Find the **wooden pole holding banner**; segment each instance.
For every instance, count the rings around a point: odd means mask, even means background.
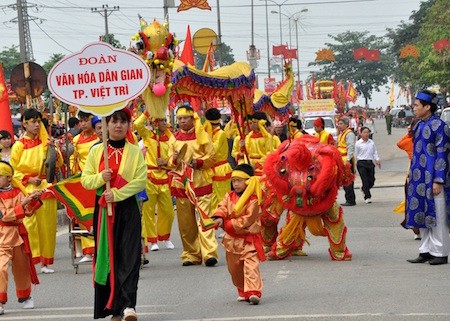
[[[104,169],[107,170],[109,169],[108,148],[107,142],[108,138],[107,131],[107,126],[106,117],[102,117],[102,139],[104,155]],[[108,216],[112,216],[112,204],[108,202],[107,203],[107,210]],[[106,191],[109,192],[111,191],[110,181],[106,181]]]

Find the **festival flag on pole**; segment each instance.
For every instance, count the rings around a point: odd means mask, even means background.
[[[81,184],[81,174],[77,174],[48,187],[48,188],[54,195],[65,207],[68,215],[71,219],[75,219],[77,223],[85,227],[89,232],[93,226],[93,215],[95,206],[96,194],[96,190],[86,190]]]
[[[333,88],[332,97],[336,105],[337,103],[338,105],[339,100],[339,96],[338,87],[337,83],[336,76],[334,76],[333,83]]]
[[[310,87],[311,91],[312,99],[315,99],[316,98],[315,93],[315,80],[314,73],[312,73],[311,84],[311,89]]]
[[[349,81],[346,96],[346,100],[355,103],[357,99],[357,92],[352,82],[353,81]]]
[[[285,55],[285,52],[288,50],[287,45],[281,45],[277,46],[273,46],[273,50],[272,55],[276,56],[279,55]]]
[[[302,81],[297,81],[296,88],[297,97],[298,101],[303,101],[304,99],[303,86]]]
[[[207,72],[214,71],[215,67],[215,62],[214,51],[215,53],[214,47],[212,42],[211,42],[208,50],[206,56],[203,68],[203,72]]]
[[[354,49],[353,48],[354,55],[354,59],[356,60],[360,60],[366,58],[366,55],[368,51],[368,48],[366,47],[360,47],[362,48]]]
[[[297,59],[297,49],[286,49],[283,54],[285,60],[286,59]]]
[[[389,97],[390,107],[393,107],[394,105],[395,100],[394,85],[394,80],[392,80],[391,88]]]
[[[184,44],[183,51],[180,57],[180,59],[185,65],[190,66],[188,65],[195,66],[194,54],[193,49],[191,36],[190,25],[188,25],[187,28],[186,38]]]
[[[305,86],[306,92],[306,96],[308,100],[314,99],[313,98],[313,97],[311,93],[311,89],[310,84],[306,83]]]
[[[0,120],[0,129],[6,130],[11,134],[12,142],[14,142],[14,134],[12,120],[11,112],[9,104],[8,91],[6,85],[3,68],[3,66],[0,62]]]
[[[372,50],[368,50],[365,57],[366,61],[378,61],[380,58],[380,51],[379,49],[376,49]]]

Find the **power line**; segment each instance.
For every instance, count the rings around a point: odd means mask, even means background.
[[[108,21],[108,17],[115,11],[119,11],[119,6],[114,6],[110,8],[107,4],[103,4],[101,9],[95,8],[97,7],[91,8],[91,12],[93,13],[95,12],[100,14],[105,20],[105,42],[109,43],[109,38]]]
[[[37,22],[33,20],[33,21],[36,25],[45,35],[59,46],[67,51],[71,53],[72,53],[74,52],[70,50],[65,47],[49,35],[46,31],[41,28]]]

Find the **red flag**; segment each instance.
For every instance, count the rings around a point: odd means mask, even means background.
[[[283,55],[284,55],[284,59],[297,59],[297,49],[286,49]]]
[[[298,82],[297,83],[297,97],[299,101],[303,101],[304,100],[303,85],[302,81]]]
[[[203,68],[203,71],[206,72],[213,71],[215,66],[214,47],[212,42],[211,42],[206,56]]]
[[[335,102],[335,104],[338,104],[339,100],[339,95],[337,82],[336,77],[335,75],[333,81],[333,86],[332,97]]]
[[[354,55],[354,59],[356,60],[360,60],[366,58],[367,52],[368,52],[368,48],[366,47],[360,47],[362,48],[354,49],[353,48]]]
[[[12,120],[11,112],[9,104],[8,96],[8,92],[5,81],[3,69],[3,66],[0,62],[0,116],[1,114],[0,121],[0,130],[7,130],[11,135],[12,140],[14,143],[14,134]]]
[[[180,60],[186,65],[196,66],[195,65],[194,54],[193,49],[191,36],[190,27],[188,24],[187,29],[186,37],[185,41],[182,54],[181,53]]]
[[[310,87],[311,85],[311,93],[312,99],[313,99],[317,98],[315,96],[315,80],[314,73],[312,73],[311,83]]]
[[[450,40],[444,38],[434,42],[433,45],[434,49],[437,51],[442,51],[442,50],[446,49],[450,50]]]
[[[279,55],[284,55],[287,50],[288,50],[287,45],[281,45],[277,46],[273,46],[273,50],[272,55],[276,56]]]
[[[366,53],[366,61],[378,61],[380,58],[380,51],[377,49],[373,49],[375,50],[368,50]]]
[[[322,95],[320,87],[320,85],[318,86],[317,99],[322,99]]]
[[[310,84],[306,84],[305,86],[306,90],[306,95],[308,100],[314,99],[314,98],[311,92],[311,88]]]

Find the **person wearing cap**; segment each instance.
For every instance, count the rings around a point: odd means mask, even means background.
[[[94,319],[104,318],[112,314],[112,320],[137,320],[136,308],[138,282],[141,263],[141,216],[137,194],[145,188],[147,177],[147,167],[138,145],[134,144],[133,136],[130,130],[131,113],[129,109],[125,108],[106,117],[108,136],[107,146],[108,162],[108,169],[105,169],[104,150],[103,143],[93,146],[87,157],[81,177],[81,183],[84,188],[97,191],[94,214],[94,237],[95,241],[94,270]],[[110,182],[110,191],[105,188],[106,182]],[[108,210],[108,204],[112,205],[111,211]]]
[[[0,159],[9,162],[11,153],[12,139],[11,134],[6,130],[0,130]]]
[[[98,137],[93,125],[92,120],[94,119],[94,115],[79,110],[78,115],[80,123],[81,133],[74,137],[72,142],[73,144],[74,151],[70,158],[70,162],[71,166],[70,170],[72,175],[80,174],[83,170],[86,159],[91,147],[99,141]],[[80,237],[80,241],[78,238],[75,244],[77,250],[76,257],[84,256],[79,260],[80,263],[92,261],[92,256],[94,252],[94,240],[86,237]],[[86,229],[81,223],[77,222],[81,228]],[[82,253],[80,253],[80,248],[81,246]],[[101,118],[100,120],[100,127],[101,125]]]
[[[24,136],[13,145],[11,153],[10,163],[14,170],[14,178],[22,182],[26,189],[27,193],[31,193],[37,190],[45,190],[49,185],[43,172],[43,165],[45,161],[49,139],[48,134],[42,122],[42,116],[40,112],[35,109],[26,109],[20,118],[25,131]],[[41,263],[41,273],[52,273],[55,271],[47,266],[53,264],[56,242],[57,210],[57,201],[50,192],[45,192],[41,197],[43,204],[36,212],[35,215],[24,218],[24,224],[28,232],[31,250],[34,264]],[[63,163],[63,158],[59,150],[57,150],[56,167],[60,168]]]
[[[307,133],[302,129],[302,121],[296,118],[292,117],[290,118],[289,119],[288,127],[289,137],[290,141],[291,141],[302,136]]]
[[[31,284],[39,284],[29,247],[28,236],[25,228],[23,224],[23,219],[27,216],[31,216],[40,205],[39,197],[43,192],[38,190],[28,195],[20,181],[13,179],[13,169],[10,164],[4,161],[0,161],[0,266],[0,315],[5,313],[3,305],[7,302],[8,298],[7,292],[8,288],[8,276],[9,262],[11,262],[16,290],[16,294],[19,302],[23,303],[23,309],[34,309],[34,302],[31,296]]]
[[[447,124],[436,115],[438,98],[436,94],[427,90],[417,92],[413,106],[415,115],[419,120],[412,130],[414,147],[410,167],[408,179],[406,206],[406,228],[420,228],[421,238],[419,250],[419,257],[407,261],[411,263],[423,263],[427,262],[431,265],[447,264],[450,250],[450,241],[448,224],[450,217],[448,209],[450,205],[449,164],[450,151],[448,147],[450,143],[450,130]]]
[[[250,132],[246,135],[245,140],[240,142],[240,146],[245,146],[246,155],[241,150],[237,151],[233,147],[233,156],[238,160],[238,164],[247,163],[254,167],[256,177],[257,176],[261,176],[264,162],[268,154],[273,151],[273,136],[267,131],[265,126],[268,122],[266,114],[263,112],[256,112],[250,116]]]
[[[152,118],[153,124],[153,130],[148,129],[145,125],[150,116],[147,110],[134,121],[134,127],[142,138],[144,145],[146,148],[145,159],[147,166],[147,175],[146,192],[148,200],[143,203],[142,212],[143,236],[146,241],[151,243],[150,251],[155,251],[159,250],[158,241],[162,241],[167,249],[173,249],[174,245],[170,240],[171,233],[174,217],[174,212],[170,190],[168,171],[167,165],[170,146],[174,138],[172,134],[167,128],[167,122],[166,118]],[[154,214],[157,206],[157,216]]]
[[[321,143],[333,145],[335,144],[335,141],[332,135],[325,130],[324,131],[325,123],[323,117],[319,117],[313,122],[314,130],[317,132],[313,135],[318,138]]]
[[[222,200],[225,195],[231,188],[231,176],[232,168],[228,161],[228,144],[226,136],[220,125],[221,116],[220,111],[216,108],[211,108],[206,111],[205,116],[206,120],[204,124],[206,128],[209,128],[209,123],[212,131],[211,134],[211,138],[214,145],[214,149],[216,157],[215,163],[212,168],[214,172],[213,181],[213,191],[215,195],[211,209],[215,210],[219,201]]]
[[[199,225],[196,218],[196,210],[200,212],[202,217],[206,216],[210,217],[212,212],[211,207],[213,196],[212,178],[214,174],[212,167],[216,161],[214,146],[209,136],[202,125],[198,116],[190,105],[184,105],[177,109],[176,116],[179,130],[174,133],[175,140],[169,151],[169,167],[176,168],[184,162],[193,172],[193,191],[195,195],[195,205],[188,197],[185,184],[175,179],[172,180],[171,193],[176,199],[178,225],[183,247],[181,258],[183,266],[200,265],[203,261],[206,266],[212,267],[218,263],[218,246],[214,229],[203,230]]]
[[[354,174],[355,170],[355,160],[354,155],[355,149],[356,137],[353,131],[349,127],[350,122],[349,118],[345,117],[341,117],[338,122],[338,126],[339,134],[337,140],[337,147],[342,157],[344,164],[350,164],[351,170]],[[341,204],[343,206],[352,206],[356,205],[356,197],[354,191],[354,181],[350,185],[344,186],[346,202]]]
[[[238,301],[246,301],[254,305],[259,304],[262,293],[263,283],[259,267],[261,261],[265,261],[265,256],[262,243],[260,218],[261,212],[262,193],[260,185],[259,177],[254,176],[253,168],[247,164],[240,164],[232,171],[232,182],[234,190],[227,193],[212,216],[218,226],[223,228],[225,232],[222,242],[222,244],[226,251],[226,259],[228,268],[232,281],[238,292]]]

